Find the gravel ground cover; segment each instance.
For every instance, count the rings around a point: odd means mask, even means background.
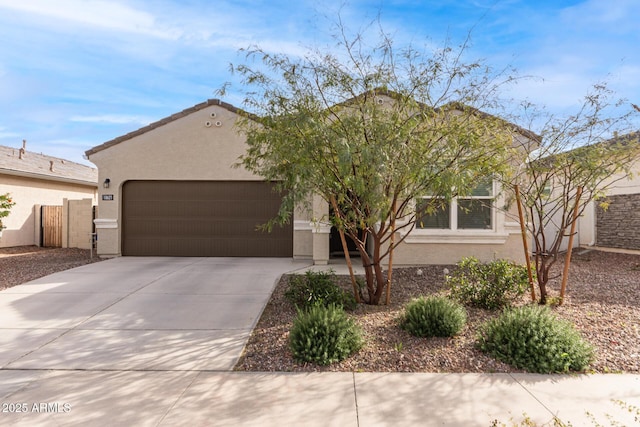
[[[94,254],[91,258],[90,251],[76,248],[46,248],[34,246],[20,246],[8,248],[0,248],[0,290],[15,286],[57,272],[73,268],[102,260]]]
[[[477,326],[498,313],[479,309],[468,308],[468,322],[461,334],[453,338],[415,338],[398,327],[398,319],[406,303],[417,296],[448,292],[444,282],[444,269],[452,270],[453,266],[424,266],[394,269],[394,280],[391,306],[374,306],[360,305],[352,314],[364,331],[367,345],[355,355],[343,362],[326,367],[297,363],[292,359],[288,347],[288,335],[296,311],[284,298],[287,276],[280,280],[255,329],[236,368],[241,371],[358,371],[381,372],[520,372],[508,365],[498,362],[478,351],[474,346]],[[577,251],[571,266],[568,293],[564,305],[553,309],[557,316],[570,320],[596,348],[597,358],[590,368],[595,372],[617,372],[640,373],[640,255],[619,254],[597,251]],[[0,290],[21,284],[49,274],[102,260],[86,250],[24,246],[11,248],[0,248]],[[559,278],[550,283],[551,296],[556,295],[559,288]],[[350,285],[347,277],[340,277],[341,285],[348,289]],[[557,275],[562,271],[562,263],[556,266]],[[520,303],[527,303],[526,296]]]
[[[288,347],[289,331],[296,313],[284,296],[288,279],[285,275],[279,282],[254,331],[236,368],[241,371],[347,371],[384,372],[522,372],[506,364],[496,361],[475,348],[476,332],[479,324],[500,313],[467,307],[468,322],[461,334],[452,338],[416,338],[399,328],[398,319],[406,303],[417,296],[448,292],[444,279],[444,269],[452,270],[453,266],[424,266],[394,269],[394,282],[392,290],[392,303],[388,306],[373,306],[361,305],[351,314],[363,329],[367,344],[358,353],[339,363],[325,367],[294,362]],[[569,320],[596,347],[596,359],[590,369],[594,372],[619,372],[640,373],[640,256],[596,251],[577,250],[571,266],[567,297],[563,306],[552,308],[557,316]],[[557,295],[560,278],[549,284],[551,296]],[[348,289],[350,285],[347,277],[340,277],[341,285]],[[556,266],[557,276],[562,272],[562,263]],[[527,303],[528,294],[519,304]]]

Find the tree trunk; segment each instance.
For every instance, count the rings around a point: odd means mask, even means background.
[[[546,305],[547,301],[547,294],[546,283],[539,283],[540,296],[539,305]]]
[[[389,257],[387,273],[386,286],[386,295],[385,304],[388,305],[390,304],[391,292],[391,286],[393,266],[393,256],[395,240],[395,225],[396,203],[395,198],[392,207],[392,216],[390,226],[390,230],[391,234],[390,239]]]
[[[354,293],[354,297],[357,303],[361,303],[360,293],[355,276],[353,270],[352,263],[347,244],[344,231],[341,227],[338,227],[338,230],[343,250],[347,264]],[[331,197],[331,204],[337,215],[341,214],[337,203],[335,197]]]
[[[353,269],[352,263],[344,233],[343,229],[338,229],[339,233],[343,250],[347,264],[354,293],[354,297],[357,303],[361,302],[359,289],[357,283]]]
[[[536,300],[535,291],[528,246],[527,239],[525,218],[524,217],[520,195],[519,185],[515,184],[515,192],[516,200],[518,211],[521,230],[521,234],[528,276],[531,298],[532,303]]]
[[[368,298],[367,303],[370,304],[374,304],[375,295],[374,276],[371,259],[364,249],[358,245],[358,249],[360,253],[361,259],[365,274],[365,281],[367,289]]]
[[[583,189],[578,186],[576,194],[576,202],[574,208],[570,233],[567,253],[566,255],[562,280],[560,295],[559,305],[563,305],[566,290],[566,286],[568,281],[569,272],[569,268],[571,260],[573,242],[575,233],[575,229],[577,224],[578,218],[578,210]]]
[[[380,242],[375,233],[371,233],[374,240],[374,252],[372,257],[366,252],[366,248],[362,245],[358,243],[358,249],[360,253],[365,273],[368,295],[368,303],[372,305],[379,305],[386,287],[386,280],[381,266],[380,253]]]
[[[374,257],[374,261],[373,259],[374,264],[373,266],[375,274],[376,286],[375,299],[373,303],[375,305],[379,305],[383,295],[386,287],[386,283],[380,261],[379,257]]]
[[[536,270],[538,282],[538,286],[540,291],[540,296],[539,305],[546,305],[547,301],[548,292],[547,291],[547,286],[549,279],[549,275],[552,265],[556,262],[553,258],[547,255],[536,255]]]

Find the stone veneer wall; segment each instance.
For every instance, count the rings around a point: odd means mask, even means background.
[[[596,242],[597,246],[628,249],[640,249],[640,194],[629,194],[627,195],[620,195],[608,196],[609,207],[606,211],[600,207],[597,208],[597,223]]]

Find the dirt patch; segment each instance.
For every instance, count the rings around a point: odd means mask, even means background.
[[[476,332],[479,324],[500,313],[478,309],[468,308],[468,323],[461,334],[453,338],[415,338],[398,327],[398,319],[406,303],[417,296],[449,293],[444,282],[444,269],[452,266],[427,266],[418,268],[400,268],[394,270],[394,282],[392,290],[392,303],[388,306],[373,306],[361,305],[351,314],[364,331],[366,344],[357,354],[342,362],[326,367],[294,362],[288,347],[289,331],[296,313],[284,297],[287,281],[286,276],[281,279],[247,345],[243,357],[235,368],[241,371],[350,371],[393,372],[520,372],[510,366],[494,360],[475,348]],[[571,268],[567,297],[563,306],[553,308],[557,315],[572,322],[577,328],[596,348],[597,358],[590,368],[596,372],[640,372],[640,256],[592,251],[575,255]],[[557,277],[550,285],[551,296],[556,295],[559,285]],[[561,262],[556,268],[556,276],[563,270]],[[342,285],[349,289],[348,279],[343,278]],[[525,296],[520,304],[529,302]]]
[[[74,248],[45,248],[34,246],[19,246],[21,247],[0,248],[0,290],[15,286],[57,272],[103,260],[94,254],[92,258],[89,250]]]

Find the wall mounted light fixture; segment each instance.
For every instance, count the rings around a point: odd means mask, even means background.
[[[110,186],[110,179],[108,178],[106,178],[103,183],[103,188],[109,188]]]

